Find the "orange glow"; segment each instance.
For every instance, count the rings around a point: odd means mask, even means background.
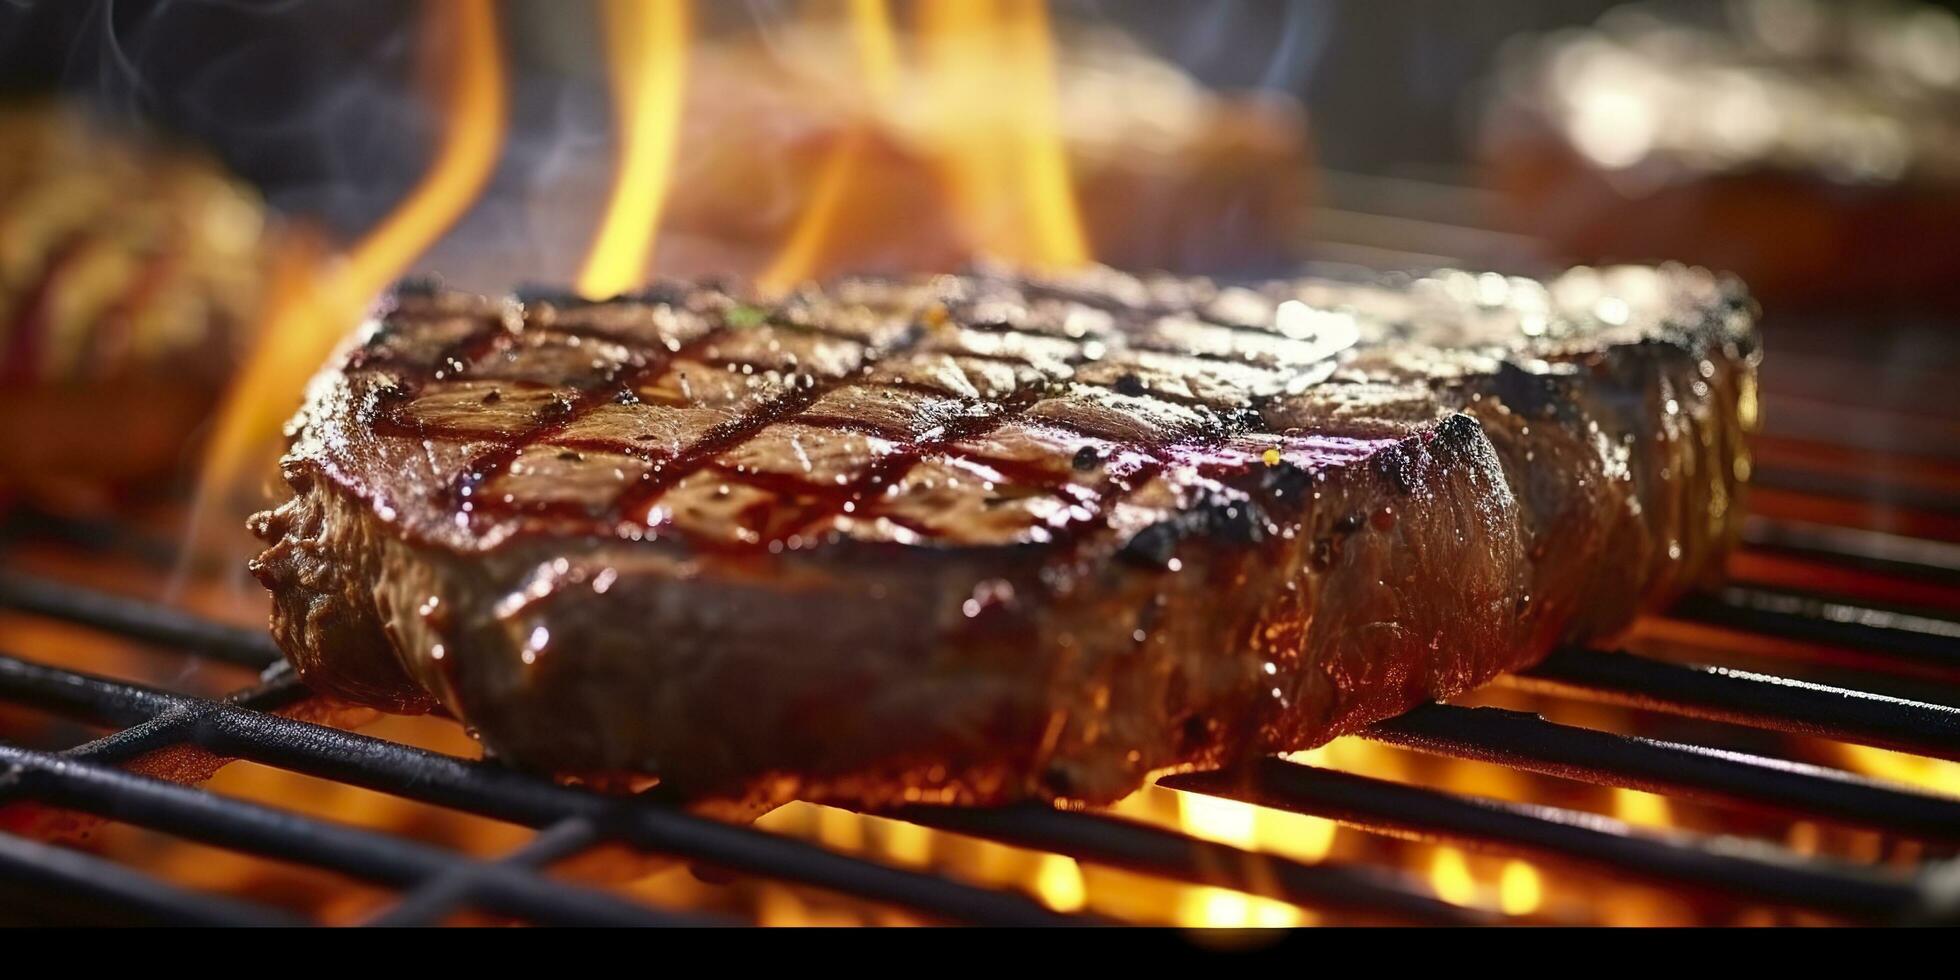
[[[930,104],[931,139],[963,222],[976,249],[992,257],[1038,268],[1068,268],[1089,262],[1090,252],[1080,219],[1059,126],[1053,44],[1044,0],[944,0],[919,6],[922,49],[927,75],[923,87]]]
[[[1430,874],[1431,885],[1439,899],[1460,906],[1473,906],[1478,904],[1479,887],[1463,852],[1451,847],[1437,847],[1434,854]]]
[[[1543,888],[1539,872],[1531,865],[1517,859],[1505,863],[1499,882],[1499,904],[1502,911],[1508,915],[1519,916],[1532,914],[1540,908],[1543,898]]]
[[[1050,854],[1042,857],[1034,877],[1034,890],[1046,904],[1057,911],[1074,912],[1083,909],[1087,902],[1086,886],[1082,872],[1077,862],[1069,857]]]
[[[1837,745],[1845,768],[1861,774],[1945,795],[1960,797],[1960,762],[1906,754],[1873,747],[1844,743]]]
[[[677,145],[684,89],[691,10],[687,0],[602,0],[601,13],[617,123],[620,152],[614,184],[605,214],[577,283],[578,292],[590,298],[608,298],[641,286],[647,273],[668,192]]]
[[[1202,887],[1190,889],[1185,895],[1178,914],[1181,924],[1193,928],[1286,928],[1310,924],[1304,911],[1282,902],[1221,888]]]
[[[490,0],[458,0],[428,6],[423,31],[438,83],[436,99],[443,124],[435,157],[423,178],[394,212],[338,261],[328,262],[312,252],[285,255],[262,318],[258,343],[227,396],[204,459],[194,526],[206,528],[220,495],[233,489],[270,451],[308,378],[357,322],[363,308],[397,278],[467,211],[492,175],[506,134],[506,82],[495,6]]]
[[[811,276],[818,269],[833,228],[841,213],[869,140],[867,124],[860,122],[830,154],[817,176],[806,208],[778,255],[758,278],[758,285],[767,292],[780,292]],[[849,0],[848,11],[866,97],[876,106],[888,105],[897,95],[900,66],[890,9],[885,0]]]
[[[1239,847],[1253,847],[1258,837],[1256,824],[1257,808],[1242,802],[1197,794],[1183,794],[1179,796],[1180,820],[1184,830],[1193,836]]]
[[[1614,815],[1632,825],[1650,828],[1665,829],[1674,826],[1674,821],[1671,806],[1667,798],[1646,792],[1616,787],[1613,791],[1613,807]]]

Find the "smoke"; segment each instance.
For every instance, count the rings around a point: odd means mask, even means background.
[[[1122,24],[1209,87],[1231,90],[1260,89],[1297,96],[1305,90],[1320,63],[1339,5],[1333,0],[1220,0],[1199,4],[1160,4],[1142,5],[1105,0],[1074,0],[1065,4],[1077,20]],[[1140,7],[1150,16],[1136,15]]]

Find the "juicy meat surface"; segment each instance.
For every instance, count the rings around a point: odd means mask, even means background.
[[[1737,286],[1694,269],[1577,270],[1549,283],[1454,272],[1394,283],[1299,280],[1246,288],[1101,271],[1050,280],[990,273],[904,282],[844,281],[767,303],[708,286],[671,286],[601,304],[404,290],[313,385],[283,468],[294,499],[253,521],[268,546],[253,568],[274,595],[273,633],[306,679],[325,693],[395,711],[447,709],[514,764],[574,774],[652,774],[686,795],[987,802],[1032,796],[1106,803],[1132,791],[1151,771],[1304,748],[1536,661],[1558,640],[1610,634],[1717,568],[1738,511],[1757,357],[1752,306]]]

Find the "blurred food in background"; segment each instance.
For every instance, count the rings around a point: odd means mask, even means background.
[[[1506,198],[1518,230],[1542,238],[1552,260],[1571,261],[1678,259],[1737,272],[1769,303],[1891,302],[1960,299],[1960,18],[1948,9],[1918,3],[1749,0],[1724,4],[1633,4],[1613,10],[1591,26],[1513,41],[1485,116],[1482,148],[1488,182]]]
[[[188,456],[188,444],[223,388],[252,323],[261,284],[264,214],[256,195],[202,155],[126,129],[111,129],[59,103],[35,101],[0,107],[0,297],[0,496],[21,495],[44,507],[68,511],[93,506],[140,481],[168,478]]]
[[[840,24],[797,19],[763,34],[743,31],[712,40],[691,53],[681,147],[665,217],[664,274],[716,274],[752,269],[781,248],[821,194],[832,193],[841,216],[808,274],[953,270],[988,253],[960,227],[960,190],[940,161],[985,150],[960,144],[990,134],[988,115],[1019,104],[1001,93],[1018,92],[1017,65],[978,47],[984,42],[966,34],[906,36],[906,50],[881,70]],[[1310,158],[1304,113],[1287,94],[1214,92],[1116,29],[1072,25],[1054,40],[1057,125],[1090,250],[1098,260],[1123,268],[1280,270],[1294,258],[1306,232]],[[840,187],[822,186],[841,150],[852,155]]]

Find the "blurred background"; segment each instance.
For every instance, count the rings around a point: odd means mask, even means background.
[[[1449,196],[1481,225],[1529,231],[1560,175],[1543,172],[1550,150],[1518,135],[1537,114],[1561,137],[1607,128],[1637,142],[1649,114],[1689,114],[1681,144],[1608,148],[1604,170],[1660,169],[1669,162],[1700,172],[1780,171],[1838,187],[1951,177],[1960,49],[1952,2],[1822,3],[1799,0],[1617,4],[1601,0],[1492,0],[1472,6],[1400,0],[1265,0],[1141,4],[1056,0],[1065,137],[1127,155],[1185,155],[1185,170],[1237,168],[1229,177],[1263,192],[1215,193],[1203,218],[1149,231],[1150,243],[1102,242],[1105,261],[1199,272],[1272,272],[1277,244],[1247,237],[1305,234],[1305,219],[1241,212],[1351,203],[1372,177],[1531,195],[1539,201]],[[423,172],[436,143],[440,109],[414,83],[425,72],[423,10],[414,4],[200,0],[24,1],[0,6],[0,84],[16,96],[58,92],[111,120],[149,125],[208,151],[284,213],[307,217],[348,241],[381,222]],[[505,271],[567,281],[601,203],[617,135],[607,97],[604,12],[597,4],[504,0],[500,30],[509,72],[509,131],[490,186],[452,239],[529,251],[501,262],[428,261],[482,289],[503,288]],[[731,140],[753,155],[799,148],[820,112],[777,71],[756,66],[753,47],[802,69],[851,74],[850,3],[756,0],[696,5],[686,30],[696,41],[685,119],[676,198],[720,189],[730,211],[787,212],[796,202],[754,186],[690,188],[685,171],[725,167]],[[1591,240],[1569,220],[1535,232],[1558,240],[1550,259],[1699,257],[1683,222],[1629,241]],[[1912,159],[1881,174],[1856,175],[1814,145],[1778,155],[1767,130],[1820,128],[1840,122],[1843,141]],[[1669,105],[1641,65],[1693,68],[1723,100]],[[752,272],[755,261],[687,254],[665,264],[668,272]],[[1614,191],[1634,200],[1687,177],[1637,173]],[[721,215],[713,227],[682,213],[682,232],[750,231],[755,217]],[[910,38],[935,5],[899,0],[890,14]],[[1909,151],[1893,149],[1892,123],[1924,130]],[[1400,207],[1422,213],[1421,187],[1405,187]],[[1728,160],[1695,151],[1726,140]],[[752,166],[723,180],[755,179],[763,168]],[[1647,107],[1627,110],[1612,92]]]

